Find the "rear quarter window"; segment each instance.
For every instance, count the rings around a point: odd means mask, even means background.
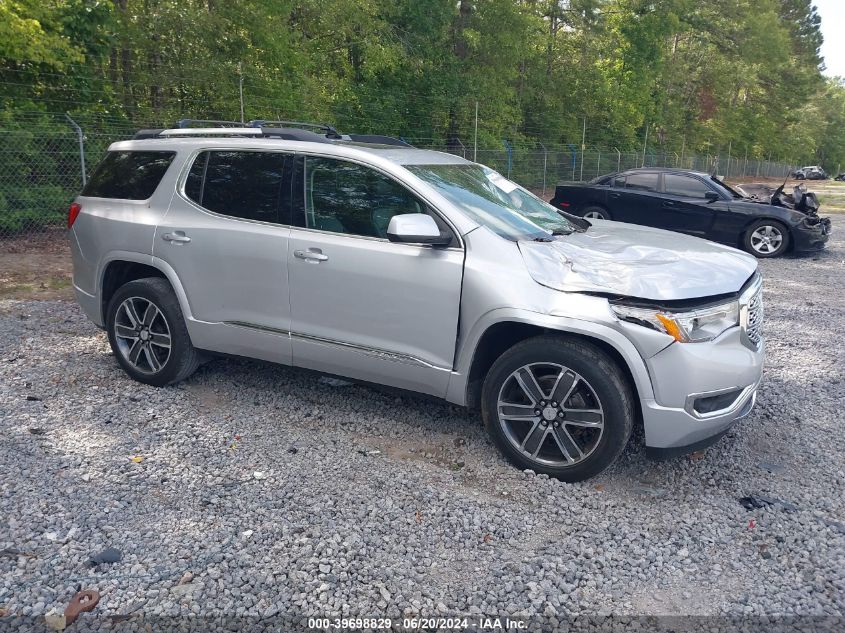
[[[152,196],[175,156],[175,151],[115,151],[108,153],[95,170],[82,192],[82,196],[133,200],[146,200]]]

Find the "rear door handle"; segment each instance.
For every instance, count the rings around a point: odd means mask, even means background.
[[[329,260],[327,255],[323,254],[319,248],[310,248],[306,251],[300,250],[293,251],[296,258],[302,259],[310,263],[317,263]]]
[[[618,193],[611,193],[610,192],[609,197],[614,198],[620,198],[622,194]]]
[[[670,201],[664,201],[662,204],[662,206],[667,207],[672,207],[676,206],[674,202]]]
[[[169,242],[182,243],[187,243],[191,241],[191,238],[185,235],[184,231],[175,231],[172,233],[165,233],[162,237],[162,239]]]

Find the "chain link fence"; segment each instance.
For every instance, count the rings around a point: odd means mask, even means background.
[[[0,124],[0,239],[40,233],[57,232],[65,225],[68,205],[81,189],[87,177],[112,142],[131,138],[136,129],[124,122],[110,122],[94,116],[72,120],[67,115],[40,115]],[[576,145],[515,144],[505,140],[496,147],[475,147],[470,143],[459,140],[446,144],[409,135],[402,137],[415,146],[449,152],[487,165],[546,198],[551,197],[555,185],[562,181],[588,181],[603,174],[643,166],[675,167],[710,172],[716,166],[718,173],[732,179],[785,178],[794,167],[783,163],[712,156],[590,148],[583,151]]]

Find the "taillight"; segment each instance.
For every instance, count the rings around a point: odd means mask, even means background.
[[[79,203],[74,202],[70,205],[68,213],[67,224],[67,228],[70,229],[73,225],[77,218],[82,208]]]
[[[558,202],[558,206],[559,206],[562,208],[566,208],[570,207],[570,203],[560,201],[562,202]]]

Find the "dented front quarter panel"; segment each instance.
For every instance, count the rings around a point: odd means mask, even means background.
[[[651,357],[672,343],[673,339],[665,334],[620,321],[613,313],[606,298],[577,292],[561,292],[535,282],[524,265],[519,244],[500,238],[483,226],[464,236],[467,248],[461,303],[461,318],[455,366],[449,385],[447,400],[464,405],[469,372],[478,343],[489,328],[503,322],[519,323],[594,338],[611,346],[623,357],[632,374],[641,397],[653,397],[652,387],[644,359]]]

